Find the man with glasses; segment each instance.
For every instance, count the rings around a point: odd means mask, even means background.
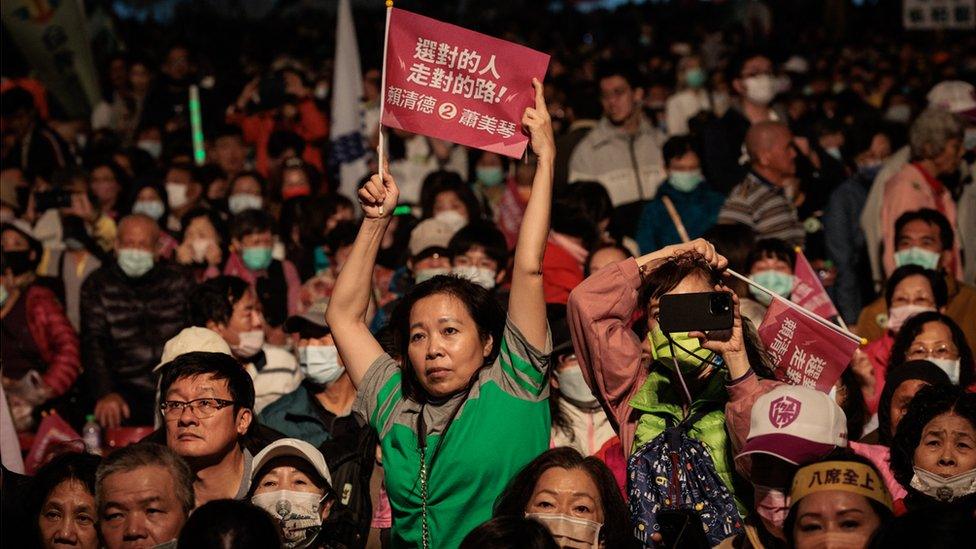
[[[167,446],[183,458],[193,471],[196,507],[215,499],[243,499],[248,493],[252,459],[252,453],[244,446],[243,439],[254,423],[254,387],[251,378],[234,358],[223,353],[203,352],[191,352],[179,356],[163,368],[160,386],[161,401],[159,406],[164,422]]]

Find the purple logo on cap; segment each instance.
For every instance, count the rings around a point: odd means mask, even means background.
[[[785,428],[796,420],[799,415],[801,407],[801,402],[789,396],[784,396],[774,400],[770,405],[768,417],[773,426],[779,429]]]

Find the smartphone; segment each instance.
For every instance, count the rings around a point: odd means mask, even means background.
[[[62,189],[57,189],[53,190],[35,193],[35,201],[36,209],[42,212],[50,209],[63,208],[67,208],[71,207],[71,193]]]
[[[733,326],[734,314],[732,297],[730,293],[722,291],[712,292],[681,294],[669,294],[661,297],[659,305],[659,316],[658,321],[662,331],[670,333],[695,331],[708,332],[730,331]]]
[[[711,547],[704,530],[703,524],[700,517],[692,509],[662,509],[656,512],[656,518],[660,527],[660,531],[662,538],[662,546],[671,548],[694,549],[706,549]]]

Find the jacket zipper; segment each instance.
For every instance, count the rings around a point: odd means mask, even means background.
[[[630,155],[639,197],[642,202],[645,198],[635,149],[636,135],[629,136],[629,147]]]

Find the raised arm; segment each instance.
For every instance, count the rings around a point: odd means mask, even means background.
[[[526,108],[521,124],[529,130],[532,149],[538,158],[537,169],[519,233],[515,251],[509,307],[509,316],[531,345],[539,349],[544,349],[547,338],[547,320],[542,275],[542,264],[549,230],[555,150],[551,121],[543,96],[543,86],[538,80],[532,79],[535,90],[535,107]]]
[[[370,301],[375,260],[385,232],[398,199],[399,192],[393,177],[387,172],[381,182],[380,175],[374,175],[359,192],[359,199],[365,216],[349,257],[338,276],[326,314],[326,318],[347,371],[354,385],[358,387],[370,366],[384,351],[370,331],[365,319]]]

